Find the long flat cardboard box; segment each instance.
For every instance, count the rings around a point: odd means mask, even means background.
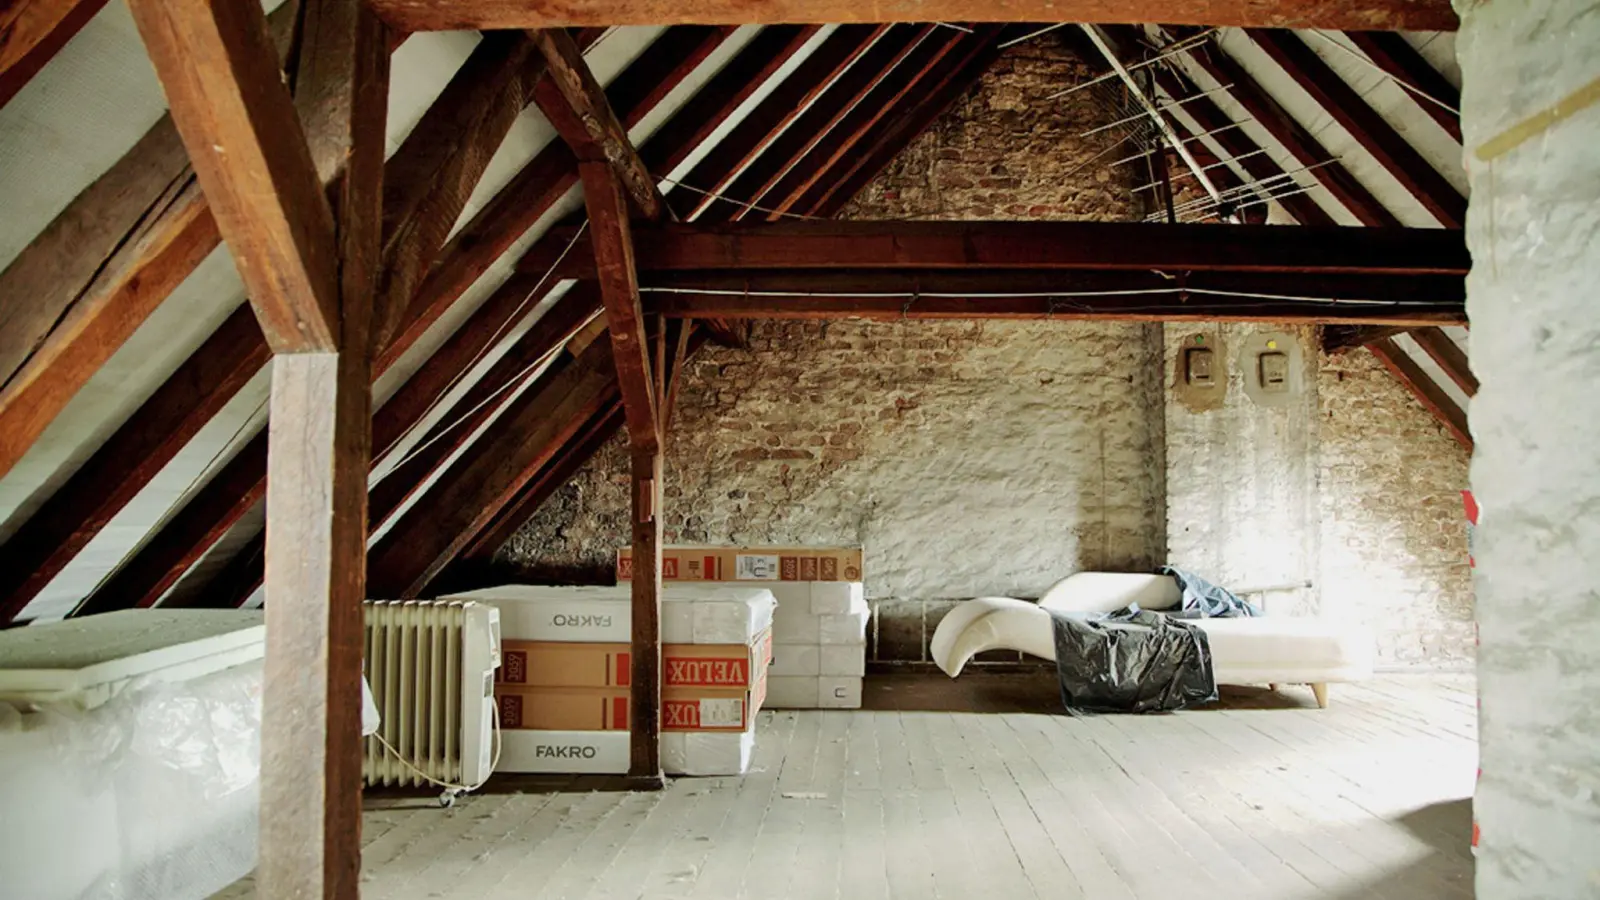
[[[496,673],[496,683],[537,687],[628,687],[631,679],[632,647],[626,643],[583,643],[507,640],[502,643],[502,664]],[[749,644],[664,644],[662,648],[664,687],[731,687],[748,688],[760,680],[773,654],[770,630],[757,635]]]
[[[662,549],[663,579],[669,581],[785,582],[862,582],[863,553],[860,547],[819,548],[759,547],[670,546]],[[617,559],[617,577],[619,581],[629,581],[632,575],[631,547],[619,549]]]
[[[501,610],[501,635],[506,639],[572,642],[625,643],[631,639],[631,598],[628,584],[603,587],[569,587],[518,585],[505,585],[454,595],[445,598],[485,602]],[[662,592],[661,638],[666,643],[722,644],[746,642],[771,626],[774,602],[770,591],[762,585],[702,584],[667,585]]]
[[[571,731],[531,730],[501,730],[501,753],[496,772],[524,773],[623,774],[627,772],[630,762],[630,731]]]
[[[498,684],[495,688],[502,732],[526,730],[591,731],[624,731],[630,727],[631,701],[629,688],[551,687]],[[743,731],[751,725],[765,698],[766,683],[764,678],[748,689],[728,688],[664,688],[662,694],[662,727],[664,731]]]

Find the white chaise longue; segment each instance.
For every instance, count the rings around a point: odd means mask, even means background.
[[[1133,603],[1150,610],[1170,609],[1180,604],[1181,592],[1171,576],[1116,573],[1077,573],[1054,586],[1036,603],[1004,597],[982,597],[960,603],[939,623],[930,645],[932,657],[941,670],[954,679],[976,654],[993,649],[1014,650],[1053,661],[1056,649],[1049,610],[1068,612],[1115,612]],[[1366,628],[1317,618],[1264,616],[1244,618],[1210,618],[1189,620],[1207,633],[1217,684],[1234,685],[1309,684],[1320,707],[1327,708],[1329,683],[1364,680],[1373,674],[1374,643]]]

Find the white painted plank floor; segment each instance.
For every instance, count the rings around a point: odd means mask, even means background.
[[[592,898],[741,898],[867,900],[874,898],[1230,898],[1471,898],[1470,801],[1477,764],[1475,690],[1470,675],[1386,676],[1362,685],[1333,685],[1331,708],[1318,711],[1305,687],[1229,690],[1216,708],[1170,715],[1081,718],[1015,711],[977,712],[905,709],[938,692],[911,680],[876,691],[876,711],[763,712],[756,761],[745,778],[679,779],[659,794],[590,790],[591,781],[571,781],[565,789],[472,795],[447,811],[424,799],[370,799],[364,822],[363,895],[368,898]],[[984,708],[982,679],[974,679],[957,701],[967,709]],[[217,896],[254,897],[249,878]]]

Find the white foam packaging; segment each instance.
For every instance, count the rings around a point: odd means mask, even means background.
[[[818,708],[820,693],[820,678],[816,676],[768,676],[767,695],[763,707],[769,709],[813,709]]]
[[[801,644],[816,645],[821,643],[821,617],[811,614],[808,600],[804,602],[779,602],[773,616],[773,639],[775,644]]]
[[[752,758],[755,744],[755,724],[743,732],[666,732],[661,734],[660,753],[664,772],[670,775],[703,776],[741,775],[747,771]]]
[[[567,642],[624,643],[631,640],[631,587],[627,584],[617,586],[595,587],[505,585],[453,595],[446,599],[472,600],[491,604],[501,610],[501,634],[506,639]],[[772,592],[765,587],[721,584],[672,584],[662,588],[661,640],[666,643],[701,644],[744,644],[774,624],[774,602]]]
[[[864,648],[866,637],[866,629],[871,614],[864,610],[859,612],[823,615],[818,617],[818,643],[825,645],[845,645]]]
[[[824,648],[818,645],[794,644],[775,644],[773,648],[773,657],[767,670],[769,677],[806,676],[816,676],[822,674],[821,659]]]
[[[818,679],[818,708],[831,709],[860,709],[862,702],[862,677],[829,677],[825,676]]]
[[[853,613],[867,611],[868,606],[864,593],[864,586],[862,582],[809,582],[809,607],[811,612],[816,615]]]
[[[865,656],[864,647],[838,644],[818,646],[818,662],[816,675],[824,676],[861,678],[865,673]],[[786,647],[786,650],[797,649]]]
[[[550,731],[506,729],[499,734],[502,742],[497,772],[581,774],[626,774],[630,763],[630,731]]]

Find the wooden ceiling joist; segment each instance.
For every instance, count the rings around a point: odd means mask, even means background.
[[[1381,338],[1366,345],[1380,361],[1424,407],[1434,414],[1446,431],[1470,452],[1473,445],[1466,414],[1413,359],[1390,338]]]
[[[1203,70],[1303,167],[1312,167],[1309,174],[1328,191],[1329,195],[1348,209],[1363,225],[1398,228],[1402,223],[1303,126],[1268,94],[1243,67],[1219,47],[1212,45],[1200,45],[1186,49],[1183,53]],[[1192,37],[1196,32],[1182,29],[1173,29],[1180,37]]]
[[[1470,398],[1475,396],[1479,388],[1479,382],[1471,370],[1467,355],[1451,337],[1439,328],[1423,328],[1410,332],[1410,336],[1439,367]]]
[[[670,223],[639,226],[635,258],[639,272],[698,270],[827,269],[1154,269],[1166,271],[1243,271],[1318,274],[1466,275],[1471,262],[1461,234],[1438,229],[1375,229],[1041,221],[857,221],[811,220],[768,223]],[[589,277],[594,257],[581,238],[557,270],[565,277]]]
[[[1277,29],[1251,29],[1250,37],[1441,223],[1448,228],[1464,228],[1466,198],[1313,50],[1300,37],[1289,31]]]
[[[1322,345],[1324,351],[1331,354],[1340,353],[1360,347],[1373,341],[1403,333],[1409,329],[1405,326],[1389,325],[1331,325],[1323,330]]]
[[[406,31],[537,28],[600,25],[697,24],[782,24],[800,22],[876,23],[931,21],[1143,23],[1168,22],[1199,25],[1388,30],[1455,30],[1460,24],[1448,0],[1008,0],[978,5],[965,0],[886,0],[872,4],[847,0],[793,0],[781,3],[752,3],[747,0],[704,0],[692,4],[663,0],[575,0],[557,5],[537,0],[374,0],[372,7],[395,28]]]
[[[83,26],[105,6],[106,0],[15,0],[0,9],[0,107],[5,106]]]

